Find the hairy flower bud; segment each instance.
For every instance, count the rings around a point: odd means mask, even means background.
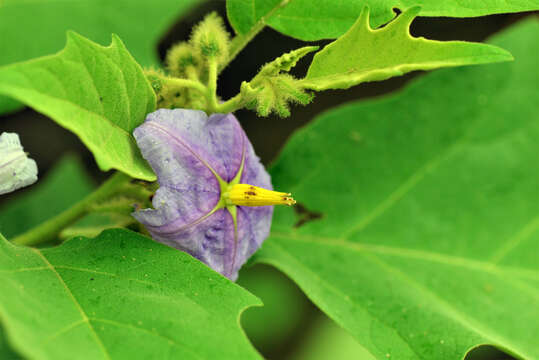
[[[165,75],[162,70],[158,69],[150,68],[146,69],[144,69],[144,73],[150,84],[155,93],[158,94],[162,91],[164,85],[162,79]]]
[[[209,13],[195,28],[190,39],[190,43],[192,46],[203,59],[215,59],[219,63],[225,62],[229,54],[229,34],[226,30],[222,18],[215,13]]]
[[[185,78],[190,78],[189,70],[193,75],[197,76],[197,68],[200,64],[201,61],[192,46],[186,42],[181,42],[174,45],[168,52],[165,60],[166,66],[171,75],[176,77]]]

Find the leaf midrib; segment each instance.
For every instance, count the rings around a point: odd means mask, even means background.
[[[106,359],[111,359],[111,357],[97,333],[92,325],[89,320],[87,315],[77,300],[72,292],[67,285],[64,280],[55,268],[41,252],[37,249],[32,248],[31,251],[35,253],[54,274],[71,299],[74,305],[80,313],[83,322],[86,323],[90,331],[94,337],[97,345],[102,351]]]
[[[98,344],[108,359],[111,359],[104,345],[91,324],[92,321],[102,322],[118,326],[127,327],[148,333],[166,340],[171,344],[186,350],[196,358],[202,359],[197,353],[193,351],[185,344],[180,343],[175,340],[160,333],[151,331],[142,327],[137,326],[108,319],[92,317],[88,317],[61,276],[56,269],[64,269],[76,271],[86,272],[94,274],[120,278],[124,280],[137,282],[146,285],[153,285],[165,288],[162,283],[141,280],[134,278],[125,278],[112,273],[89,269],[60,265],[52,265],[40,251],[36,249],[32,249],[43,261],[46,266],[39,267],[21,268],[14,270],[4,270],[0,272],[7,273],[12,273],[26,271],[52,271],[56,276],[81,314],[82,318],[67,325],[50,336],[42,343],[45,344],[53,340],[62,334],[82,324],[87,324],[91,332],[95,337]],[[187,297],[184,298],[190,301],[199,308],[205,311],[205,309],[199,307],[197,303]]]
[[[422,250],[411,249],[380,245],[353,242],[347,241],[341,238],[321,237],[295,233],[295,232],[288,233],[271,231],[270,237],[274,237],[284,239],[291,239],[295,241],[320,244],[320,245],[345,248],[357,252],[369,252],[392,255],[409,259],[418,259],[450,265],[457,267],[464,267],[485,272],[485,273],[500,274],[510,277],[511,273],[515,274],[521,272],[523,276],[528,277],[530,273],[535,273],[535,271],[530,269],[515,267],[502,266],[489,262],[468,258]],[[536,275],[539,276],[539,271]]]
[[[462,64],[464,60],[472,58],[476,60],[472,63],[464,63],[464,65],[471,65],[480,64],[483,59],[490,59],[494,57],[500,58],[500,61],[506,60],[510,60],[511,58],[502,53],[497,54],[494,53],[490,54],[472,55],[448,57],[443,60],[430,61],[426,60],[422,62],[404,62],[393,65],[382,67],[363,68],[361,69],[354,67],[345,71],[315,76],[308,76],[300,81],[307,83],[317,81],[337,80],[344,79],[349,80],[349,76],[354,76],[358,79],[365,78],[375,74],[385,74],[391,72],[427,71],[433,69],[437,69],[445,67],[454,67]],[[444,44],[451,43],[460,43],[458,42],[443,42]]]
[[[486,339],[496,342],[514,354],[526,354],[526,351],[515,351],[520,348],[488,327],[481,326],[478,321],[467,313],[463,314],[438,296],[438,295],[422,285],[400,270],[390,265],[375,255],[362,252],[361,255],[368,258],[373,259],[386,269],[386,271],[398,276],[415,288],[424,295],[429,298],[438,310],[440,314],[454,320],[470,331]],[[383,323],[382,319],[373,315],[364,307],[360,303],[352,301],[349,296],[344,293],[339,289],[321,277],[313,271],[292,253],[276,242],[272,241],[271,246],[276,247],[281,251],[286,253],[313,276],[329,290],[335,293],[354,306],[359,306],[364,310]],[[397,334],[419,358],[422,358],[409,344],[407,339],[403,338],[394,328],[388,326],[388,328],[394,330]],[[332,243],[323,242],[327,245]]]

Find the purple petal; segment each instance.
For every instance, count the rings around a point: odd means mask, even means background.
[[[226,208],[211,213],[220,200],[220,187],[213,170],[227,183],[235,177],[244,156],[244,168],[240,182],[272,189],[270,178],[259,160],[238,121],[233,115],[214,114],[208,118],[202,111],[177,109],[173,110],[162,109],[148,115],[145,123],[135,129],[134,134],[142,154],[156,172],[160,186],[152,200],[154,209],[146,209],[135,212],[133,216],[144,224],[155,240],[189,253],[207,264],[212,268],[233,280],[237,278],[238,270],[259,247],[269,233],[273,206],[255,208],[237,207],[237,232],[235,231],[232,216]]]
[[[255,153],[251,144],[248,140],[245,149],[245,154],[244,167],[242,175],[240,181],[240,183],[253,185],[267,189],[273,190],[271,182],[270,176],[267,172],[264,167],[261,163],[259,157]]]
[[[226,209],[220,209],[199,221],[183,224],[175,222],[161,228],[155,228],[150,231],[154,239],[167,245],[189,253],[215,270],[235,281],[238,272],[234,274],[231,269],[234,245],[234,227],[232,217]]]
[[[274,206],[249,207],[237,206],[237,213],[238,238],[241,239],[237,253],[236,263],[234,267],[236,273],[244,262],[261,246],[263,241],[269,236]]]
[[[145,123],[135,129],[134,135],[143,156],[149,163],[157,175],[160,186],[155,195],[152,202],[155,209],[147,209],[134,213],[135,218],[147,226],[150,231],[152,227],[171,226],[172,222],[185,224],[196,220],[203,216],[213,209],[218,202],[220,197],[219,184],[199,150],[193,147],[185,138],[185,131],[181,131],[187,124],[205,124],[206,115],[201,111],[159,110],[149,115]]]

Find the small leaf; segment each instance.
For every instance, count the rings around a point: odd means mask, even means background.
[[[386,26],[377,30],[372,30],[368,24],[369,12],[368,8],[364,9],[354,26],[344,35],[316,54],[306,76],[302,83],[307,88],[316,90],[339,89],[345,89],[363,82],[384,80],[395,76],[399,76],[414,70],[428,70],[437,68],[505,61],[512,60],[512,56],[506,51],[491,45],[455,41],[443,42],[411,37],[409,30],[409,26],[421,9],[418,7],[413,7],[402,14]]]
[[[76,358],[81,359],[165,359],[256,359],[260,358],[241,330],[238,319],[241,312],[249,306],[260,304],[256,297],[211,270],[201,263],[185,253],[160,244],[144,236],[125,230],[107,230],[95,238],[75,238],[58,247],[41,250],[13,246],[0,235],[0,317],[13,347],[26,357],[36,359]]]
[[[43,0],[36,1],[2,0],[0,4],[0,39],[2,39],[2,49],[0,53],[0,65],[5,65],[51,54],[61,49],[64,44],[66,31],[72,30],[100,44],[109,43],[111,34],[116,34],[123,40],[137,62],[144,66],[160,66],[157,50],[157,44],[174,21],[201,0],[162,0],[142,1],[120,0],[115,1]],[[21,104],[3,95],[0,99],[0,114],[20,108]]]
[[[136,63],[117,36],[113,36],[111,46],[103,47],[71,32],[65,48],[57,54],[0,68],[0,93],[14,98],[30,106],[53,119],[62,126],[74,132],[92,152],[100,168],[105,171],[115,168],[122,171],[133,177],[153,181],[156,177],[141,155],[131,134],[134,128],[143,122],[147,114],[155,109],[155,95],[140,66]],[[45,137],[42,141],[52,141]]]
[[[302,40],[309,41],[332,38],[337,38],[348,30],[356,20],[364,6],[369,6],[372,10],[371,25],[375,28],[391,20],[394,16],[393,8],[398,8],[404,11],[420,3],[422,8],[419,16],[473,17],[501,13],[530,11],[539,9],[539,0],[514,0],[510,1],[488,0],[479,1],[475,0],[444,1],[436,0],[315,0],[227,0],[227,12],[230,22],[238,34],[243,35],[247,33],[260,22],[267,24],[279,32]]]
[[[258,260],[276,266],[297,282],[311,300],[351,334],[376,359],[462,359],[470,349],[480,344],[491,344],[517,358],[538,359],[537,335],[539,331],[539,200],[539,124],[537,113],[539,74],[536,67],[539,48],[539,22],[531,19],[497,36],[492,43],[509,48],[519,60],[490,66],[448,69],[426,75],[397,95],[372,101],[352,103],[322,115],[292,137],[271,170],[274,187],[288,189],[308,210],[320,212],[322,217],[294,228],[297,218],[292,208],[275,208],[271,235],[257,254]]]

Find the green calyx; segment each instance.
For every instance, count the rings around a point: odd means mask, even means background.
[[[236,205],[230,203],[227,198],[227,195],[230,190],[230,188],[239,183],[243,172],[244,166],[244,158],[243,156],[237,173],[233,179],[229,182],[223,180],[217,172],[207,164],[206,165],[215,177],[219,184],[220,190],[220,200],[215,206],[209,213],[205,215],[205,218],[216,212],[216,211],[221,209],[226,208],[232,216],[234,225],[235,231],[237,231],[237,214]]]

